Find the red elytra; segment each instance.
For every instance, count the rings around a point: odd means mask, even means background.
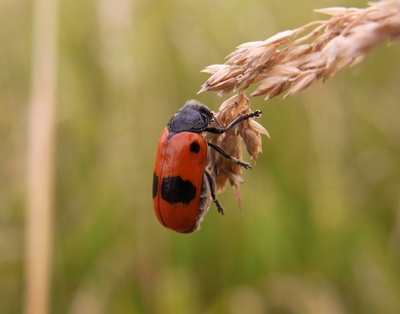
[[[181,233],[190,233],[198,229],[203,218],[209,207],[210,199],[214,201],[220,213],[224,212],[215,195],[215,184],[213,179],[206,169],[208,151],[209,147],[215,149],[225,157],[230,159],[246,168],[251,168],[250,164],[231,156],[218,146],[207,142],[201,134],[203,132],[222,134],[244,120],[262,115],[260,110],[238,117],[226,127],[222,128],[216,127],[209,127],[210,122],[214,120],[214,115],[206,106],[194,100],[190,100],[174,115],[163,130],[159,139],[153,177],[153,204],[156,216],[163,226]]]
[[[153,203],[157,217],[160,223],[166,227],[182,233],[187,233],[192,231],[197,228],[201,215],[198,214],[207,210],[209,203],[209,196],[202,191],[204,179],[204,173],[207,160],[208,144],[200,134],[191,132],[181,132],[168,139],[169,131],[166,127],[162,132],[159,142],[159,146],[156,157],[156,163],[154,171],[153,199]]]

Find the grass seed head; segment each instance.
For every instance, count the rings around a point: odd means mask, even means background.
[[[318,80],[326,81],[337,73],[362,61],[369,51],[387,39],[392,43],[400,38],[400,0],[384,0],[371,3],[363,9],[335,7],[317,10],[316,12],[328,15],[330,19],[313,21],[296,29],[281,32],[265,40],[243,43],[228,55],[226,63],[207,66],[203,71],[212,75],[202,86],[199,92],[216,91],[221,96],[232,91],[239,92],[223,102],[216,116],[224,127],[241,115],[251,112],[250,101],[246,96],[247,89],[254,84],[259,84],[250,96],[265,96],[265,100],[286,93],[285,97],[295,94],[307,88]],[[269,135],[266,129],[252,119],[243,122],[223,134],[206,134],[207,140],[221,147],[235,158],[242,159],[242,141],[251,158],[256,162],[262,147],[261,134]],[[212,150],[209,155],[208,168],[215,179],[218,193],[223,190],[228,181],[233,186],[237,199],[240,200],[239,184],[243,182],[241,175],[242,167]]]
[[[250,95],[255,96],[265,95],[267,100],[288,91],[287,96],[300,92],[318,80],[325,81],[340,71],[359,63],[369,51],[388,38],[391,43],[400,38],[400,0],[382,0],[382,1],[370,3],[368,7],[360,9],[356,8],[342,8],[336,7],[316,10],[316,12],[329,15],[330,19],[319,21],[314,21],[295,29],[281,32],[263,41],[257,41],[241,44],[228,56],[226,64],[209,66],[204,71],[213,75],[204,83],[200,91],[219,91],[220,96],[237,89],[245,90],[254,83],[259,83],[258,89]]]
[[[269,135],[267,130],[260,124],[252,119],[243,121],[223,134],[217,134],[207,133],[205,136],[207,141],[217,145],[227,152],[230,155],[242,161],[243,155],[242,144],[245,147],[251,158],[255,161],[258,159],[258,155],[262,150],[261,134]],[[217,194],[222,192],[228,182],[231,184],[234,190],[237,200],[240,201],[240,191],[239,184],[243,182],[242,176],[242,166],[223,156],[212,148],[209,153],[208,168],[216,183],[216,190]],[[216,116],[216,120],[223,126],[229,125],[233,120],[245,114],[251,113],[249,98],[242,94],[238,94],[230,98],[222,103]],[[214,126],[218,126],[214,120]]]

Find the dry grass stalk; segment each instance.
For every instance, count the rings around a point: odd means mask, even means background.
[[[52,225],[54,170],[54,149],[56,77],[57,51],[57,1],[47,0],[35,0],[34,5],[34,31],[31,92],[30,103],[28,135],[27,182],[27,197],[25,259],[25,295],[24,314],[45,314],[50,312],[50,295],[52,248]]]
[[[325,81],[341,70],[348,68],[360,62],[370,50],[388,38],[392,41],[400,39],[400,0],[384,0],[379,2],[372,3],[366,8],[328,8],[315,11],[326,14],[331,16],[329,20],[314,21],[296,29],[281,32],[264,41],[251,42],[240,45],[229,55],[225,64],[217,64],[206,67],[203,71],[213,75],[203,84],[199,92],[210,91],[218,91],[220,96],[235,90],[239,90],[237,94],[225,101],[220,107],[217,117],[225,126],[237,117],[250,111],[250,101],[245,94],[248,87],[255,83],[260,84],[250,96],[266,95],[265,100],[274,97],[286,92],[285,97],[303,90],[318,80]],[[258,154],[261,150],[261,134],[269,134],[263,127],[253,120],[249,120],[220,136],[212,135],[207,135],[209,141],[213,142],[221,147],[237,158],[242,159],[241,138],[253,160],[257,160]],[[242,181],[241,174],[242,168],[212,151],[210,155],[209,167],[217,183],[217,193],[221,192],[228,180],[233,187],[239,200],[240,198],[239,185]]]

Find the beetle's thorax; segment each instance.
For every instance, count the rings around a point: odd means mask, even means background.
[[[170,137],[177,133],[186,131],[198,133],[205,131],[213,117],[212,112],[204,105],[196,101],[188,101],[172,118],[167,125],[167,127],[170,132]]]

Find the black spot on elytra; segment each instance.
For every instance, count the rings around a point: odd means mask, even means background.
[[[153,176],[153,181],[152,194],[153,198],[157,196],[158,188],[158,177],[154,171]]]
[[[168,176],[162,179],[161,188],[161,197],[166,201],[171,204],[180,202],[184,204],[187,204],[196,197],[196,188],[191,181],[187,180],[183,180],[180,176]]]
[[[200,150],[200,145],[197,141],[193,141],[190,146],[190,151],[196,153],[198,153]]]

